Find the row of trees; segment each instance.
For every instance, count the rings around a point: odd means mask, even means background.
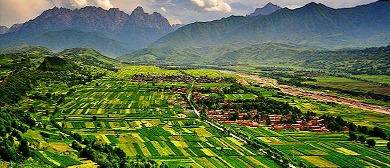
[[[375,140],[371,139],[367,140],[367,139],[364,135],[357,136],[355,133],[350,131],[349,134],[349,138],[350,136],[349,140],[356,141],[360,141],[361,143],[365,143],[367,141],[367,143],[370,147],[374,147],[376,143]]]
[[[159,165],[156,161],[147,159],[140,155],[137,155],[136,162],[132,161],[126,154],[123,150],[118,147],[114,147],[103,142],[101,140],[97,141],[91,141],[87,139],[76,139],[81,141],[85,145],[84,149],[78,141],[73,141],[72,146],[75,150],[79,151],[80,157],[87,158],[99,164],[103,168],[135,168],[133,167],[142,168],[149,168],[154,167],[167,168],[168,166],[163,163]]]
[[[24,112],[20,110],[0,109],[0,155],[2,160],[7,161],[13,161],[15,162],[22,161],[31,156],[32,154],[31,150],[29,146],[29,142],[23,137],[23,133],[24,133],[31,127],[35,126],[35,122],[31,116],[30,117],[30,112]]]
[[[325,114],[320,117],[322,119],[323,119],[324,124],[327,124],[329,129],[336,131],[341,131],[342,127],[344,127],[344,126],[348,127],[351,132],[359,132],[363,134],[369,135],[375,137],[379,137],[385,139],[389,139],[388,135],[386,134],[384,130],[378,127],[375,127],[372,129],[366,126],[361,126],[359,125],[357,126],[352,122],[345,121],[342,117],[339,116],[335,117]]]

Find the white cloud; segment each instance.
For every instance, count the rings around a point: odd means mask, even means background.
[[[55,6],[68,8],[72,9],[77,8],[81,8],[87,6],[94,6],[101,7],[104,9],[108,9],[113,8],[113,6],[110,1],[111,0],[52,0],[52,1]]]
[[[232,9],[230,5],[222,0],[190,0],[192,3],[201,9],[205,11],[216,11],[231,12]]]
[[[169,21],[171,25],[176,24],[182,24],[182,21],[181,21],[177,19],[170,19],[168,18]]]
[[[0,25],[3,26],[11,27],[13,24],[18,23],[23,23],[31,19],[33,19],[42,13],[43,11],[48,9],[54,7],[50,0],[0,0]]]
[[[290,9],[294,9],[302,7],[302,5],[286,5],[288,6],[284,6]]]
[[[200,7],[204,7],[205,5],[205,4],[204,0],[191,0],[191,2]]]
[[[160,8],[163,12],[167,12],[166,8],[162,7]]]

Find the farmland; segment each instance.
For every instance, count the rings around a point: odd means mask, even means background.
[[[185,119],[180,115],[188,111],[186,107],[186,101],[181,94],[169,93],[167,89],[183,88],[190,87],[190,84],[179,82],[158,82],[154,83],[140,82],[133,82],[129,79],[136,74],[145,74],[153,76],[182,75],[179,71],[160,69],[156,67],[123,67],[114,76],[76,87],[77,91],[66,97],[59,109],[63,113],[57,116],[57,120],[62,127],[80,135],[89,141],[100,141],[121,148],[135,163],[138,155],[168,165],[191,167],[235,167],[240,166],[251,167],[279,165],[271,159],[222,132],[195,118],[191,118],[191,112]],[[209,77],[225,77],[217,71],[208,71]],[[221,83],[215,85],[224,86],[228,85]],[[254,98],[252,95],[245,98]],[[195,76],[194,72],[188,72]],[[210,84],[199,84],[205,86]]]
[[[371,92],[377,94],[389,95],[390,93],[390,87],[374,85],[367,82],[358,81],[356,80],[338,77],[315,77],[316,82],[306,82],[303,84],[311,84],[321,86],[334,88],[338,88],[344,90],[354,91],[359,92]]]
[[[18,103],[23,107],[34,107],[34,117],[39,126],[28,131],[25,136],[35,148],[33,159],[28,164],[36,166],[49,165],[53,167],[62,166],[75,166],[86,167],[107,166],[108,157],[101,148],[124,151],[115,155],[128,156],[126,162],[133,165],[166,165],[170,167],[286,167],[286,159],[298,167],[348,167],[375,166],[384,167],[389,166],[390,160],[386,146],[389,140],[361,133],[356,134],[375,140],[377,144],[373,149],[362,143],[349,140],[349,134],[345,131],[334,131],[314,132],[309,130],[275,129],[274,120],[270,124],[261,118],[274,113],[288,113],[298,116],[313,112],[319,117],[324,114],[341,117],[346,121],[372,130],[375,126],[388,133],[390,129],[385,114],[374,113],[341,105],[318,101],[307,97],[286,95],[275,89],[268,87],[251,86],[256,80],[243,78],[213,70],[169,70],[152,66],[120,66],[117,71],[109,71],[97,68],[95,73],[107,73],[101,78],[68,88],[66,84],[55,82],[40,83],[41,85],[27,93],[31,97],[37,94],[46,95],[49,91],[55,95],[65,95],[61,101],[45,100],[37,100],[33,98],[24,99]],[[212,118],[198,117],[194,110],[193,102],[197,110],[208,113]],[[99,151],[99,158],[95,158],[91,155],[86,155],[86,150]],[[266,150],[250,143],[247,137],[256,143],[261,144]],[[187,100],[189,93],[191,101]],[[229,114],[222,115],[222,111]],[[111,164],[115,163],[115,156]],[[258,113],[260,117],[255,119]],[[268,151],[277,152],[273,154]],[[206,103],[206,107],[201,103]]]
[[[225,103],[219,101],[220,107],[209,106],[207,102],[201,100],[206,98],[193,98],[199,102],[198,106],[206,106],[206,109],[212,109],[207,112],[209,117],[220,121],[220,123],[225,123],[226,127],[236,130],[240,130],[245,136],[254,137],[263,143],[265,143],[279,150],[297,163],[311,167],[352,167],[371,166],[388,167],[390,162],[386,145],[389,142],[376,137],[367,137],[374,139],[379,142],[375,148],[371,148],[366,145],[359,142],[350,141],[348,132],[315,132],[302,130],[276,129],[278,127],[257,126],[256,122],[263,123],[262,119],[258,120],[251,120],[256,124],[247,124],[247,119],[244,119],[246,115],[257,116],[258,110],[252,111],[245,109],[239,110],[240,113],[238,122],[227,121],[223,116],[223,112],[230,119],[232,114],[230,109],[226,109]],[[388,118],[388,115],[382,114],[377,114],[370,112],[332,103],[323,102],[304,97],[297,97],[280,93],[276,90],[267,88],[251,87],[252,90],[259,92],[264,96],[273,100],[287,102],[291,105],[302,110],[303,113],[309,113],[314,112],[318,117],[325,114],[330,115],[339,116],[348,121],[362,126],[366,126],[370,128],[379,127],[389,133],[388,121],[382,118]],[[224,96],[234,97],[231,95],[241,96],[244,92],[238,91],[242,93],[228,94]],[[226,103],[231,105],[239,99],[231,99]],[[212,98],[208,101],[215,102],[219,98]],[[246,99],[242,97],[240,102]],[[358,136],[365,136],[363,133]],[[243,118],[240,117],[243,112]],[[215,93],[214,97],[218,97]],[[245,104],[240,105],[245,107]],[[264,116],[264,113],[259,115]]]

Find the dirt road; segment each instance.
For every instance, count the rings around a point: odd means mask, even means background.
[[[322,92],[310,91],[305,90],[291,86],[285,85],[279,85],[276,80],[272,79],[268,79],[257,77],[258,76],[244,74],[230,71],[220,71],[220,72],[239,76],[242,78],[250,79],[256,81],[263,86],[278,88],[284,93],[296,96],[298,95],[308,97],[319,100],[323,101],[332,102],[345,105],[352,107],[379,113],[390,115],[390,108],[386,107],[377,106],[372,104],[364,103],[359,100],[351,98],[347,98],[334,95],[327,94]]]

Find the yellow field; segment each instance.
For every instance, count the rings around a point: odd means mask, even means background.
[[[339,166],[319,156],[298,156],[308,161],[318,167],[339,167]]]

